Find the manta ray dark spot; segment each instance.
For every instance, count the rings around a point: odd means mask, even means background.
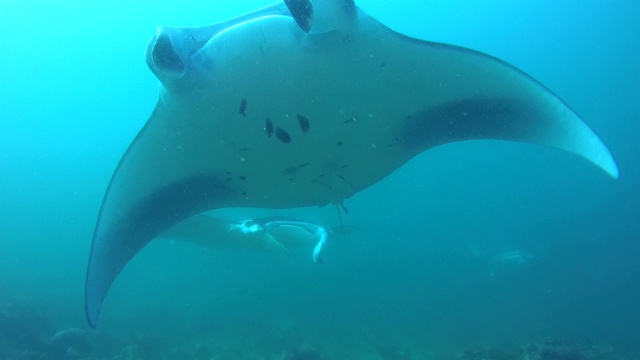
[[[380,64],[380,67],[384,67],[386,64],[387,63],[383,62]]]
[[[268,137],[270,137],[273,135],[274,131],[274,126],[272,121],[270,118],[266,118],[265,121],[265,128],[264,128],[266,132]]]
[[[303,168],[309,166],[309,165],[308,161],[307,163],[302,163],[297,166],[299,168]]]
[[[244,181],[245,179],[246,181],[246,176],[242,175],[244,176],[239,176],[239,179]]]
[[[249,150],[249,148],[241,148],[237,150],[240,152],[244,152]]]
[[[225,173],[226,175],[230,175],[233,174],[229,171],[226,171]]]
[[[348,166],[349,165],[345,164],[341,166],[342,169],[346,169]]]
[[[306,133],[309,131],[310,127],[310,123],[309,119],[303,116],[298,114],[297,117],[298,123],[302,132],[305,133]]]
[[[279,140],[284,143],[287,144],[291,142],[291,138],[289,134],[283,129],[279,127],[276,127],[275,130],[275,134],[278,139]]]
[[[156,40],[152,48],[151,55],[153,64],[156,68],[165,72],[169,72],[178,74],[185,70],[185,65],[177,51],[176,51],[172,42],[169,36],[165,34],[161,34]]]
[[[355,116],[352,117],[342,122],[345,123],[343,124],[353,123],[357,121],[357,117]]]
[[[337,141],[336,144],[338,146],[342,146],[343,145],[343,141]]]
[[[290,166],[292,167],[288,167],[282,170],[282,174],[287,175],[292,175],[298,172],[298,168],[294,166]]]
[[[311,183],[317,183],[318,181],[318,179],[313,179],[312,178]]]
[[[246,191],[242,191],[242,196],[246,196],[247,194],[247,192]]]
[[[239,113],[240,114],[244,116],[246,116],[247,100],[244,98],[243,98],[240,104]]]

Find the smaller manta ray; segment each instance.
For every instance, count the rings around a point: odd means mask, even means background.
[[[260,218],[237,222],[224,220],[204,214],[200,214],[187,219],[181,222],[159,235],[158,239],[167,239],[187,241],[209,249],[244,248],[261,249],[288,254],[294,249],[314,246],[313,255],[314,263],[323,264],[321,253],[332,231],[320,225],[300,220],[283,217],[274,217]]]

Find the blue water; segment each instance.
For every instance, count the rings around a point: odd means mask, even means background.
[[[473,358],[466,350],[478,347],[502,349],[518,355],[532,343],[573,346],[586,358],[586,350],[640,355],[640,214],[638,138],[640,128],[640,5],[632,1],[491,1],[361,0],[357,5],[388,26],[410,36],[468,47],[497,56],[529,73],[567,101],[593,127],[612,151],[622,172],[617,182],[585,161],[560,151],[521,144],[485,141],[450,144],[424,152],[384,180],[347,200],[344,221],[358,228],[327,246],[324,266],[315,265],[308,256],[284,260],[267,254],[227,251],[216,253],[187,244],[154,242],[128,265],[109,292],[97,330],[90,330],[84,316],[84,280],[93,229],[105,189],[120,156],[147,119],[157,99],[158,84],[144,61],[145,44],[158,25],[197,26],[217,22],[271,3],[257,0],[230,5],[219,2],[86,1],[44,2],[0,2],[0,114],[0,359],[12,359],[30,352],[56,358],[82,358],[74,353],[50,353],[50,339],[58,330],[82,328],[92,344],[84,358],[123,358],[158,359],[311,359],[316,355],[329,359],[430,359]],[[314,217],[337,226],[336,209],[329,207],[312,210]]]

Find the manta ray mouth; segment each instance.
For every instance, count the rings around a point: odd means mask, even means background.
[[[156,35],[150,40],[147,51],[147,61],[149,66],[158,77],[169,77],[177,79],[184,75],[186,68],[185,63],[181,58],[171,39],[170,34],[161,28]]]

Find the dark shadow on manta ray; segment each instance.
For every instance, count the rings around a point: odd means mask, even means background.
[[[287,0],[235,19],[202,28],[160,28],[147,47],[147,63],[162,84],[158,103],[150,119],[122,157],[105,195],[94,235],[86,282],[86,311],[90,326],[95,326],[106,293],[121,270],[143,247],[169,227],[193,215],[213,208],[234,207],[287,208],[338,203],[380,180],[422,151],[449,142],[477,139],[511,140],[550,146],[572,152],[594,163],[614,178],[618,178],[618,168],[604,144],[573,110],[538,82],[512,66],[487,55],[459,47],[408,38],[385,27],[356,7],[352,0]]]

